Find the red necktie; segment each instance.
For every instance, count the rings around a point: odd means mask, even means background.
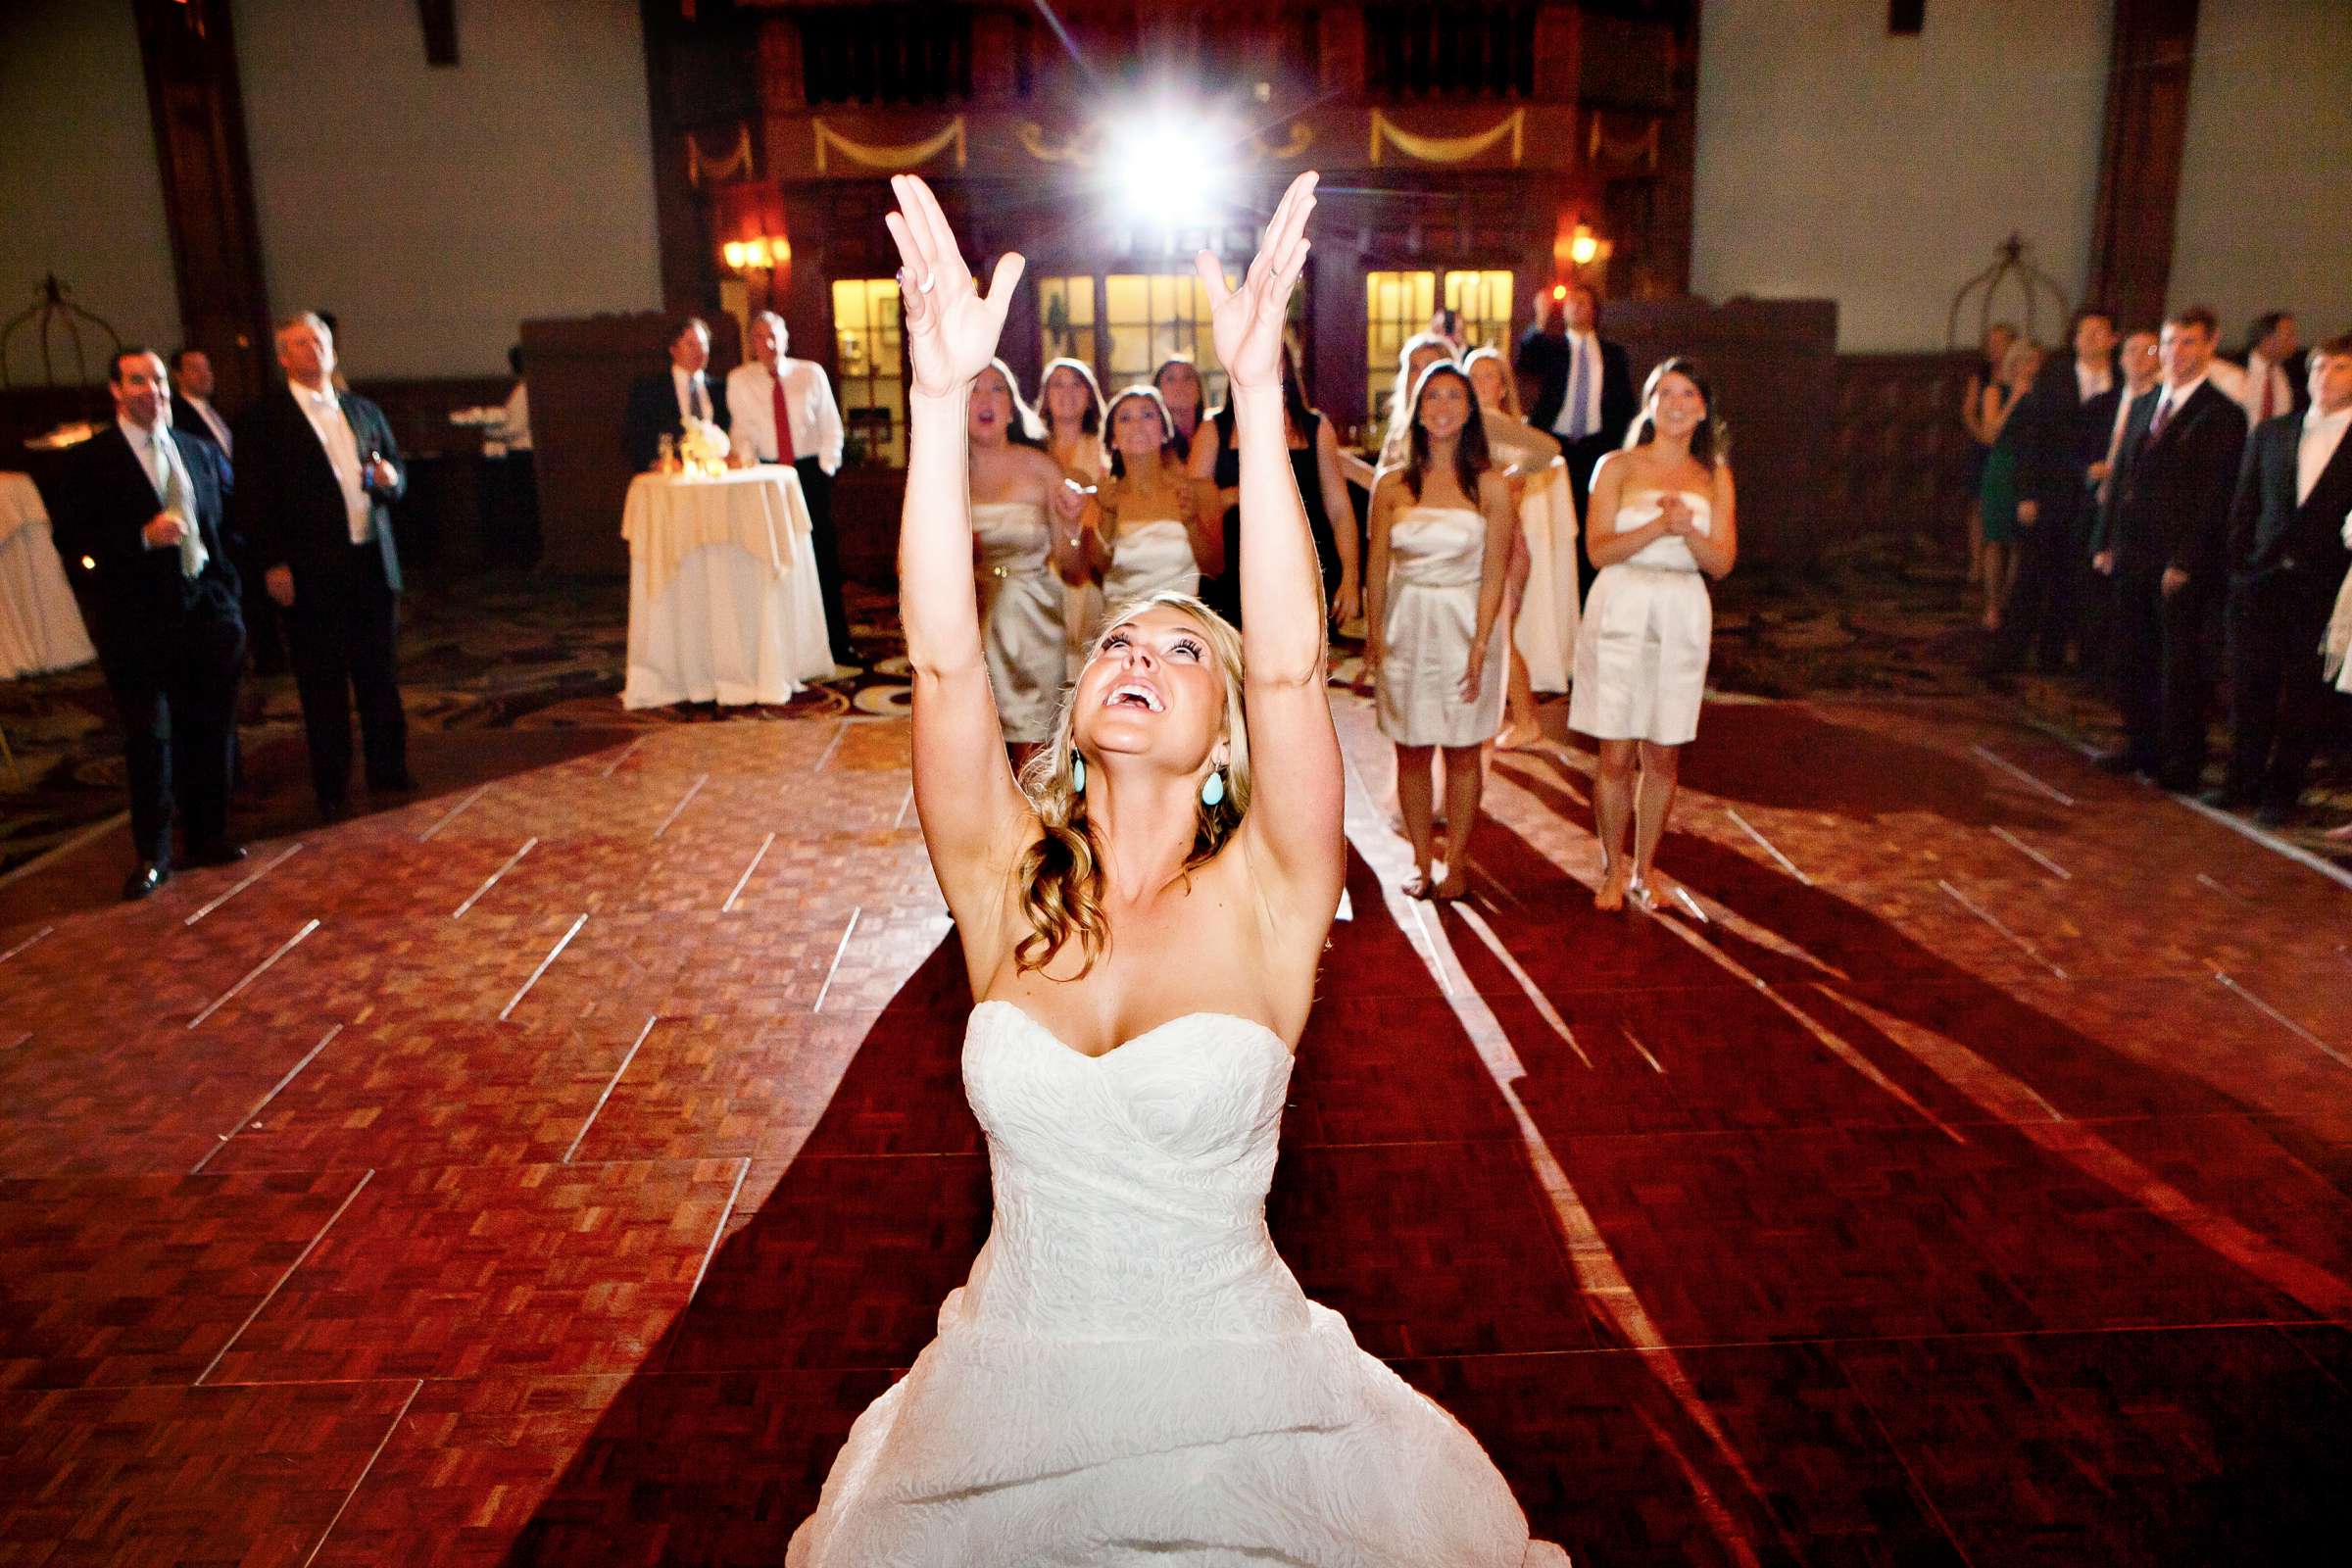
[[[772,416],[776,433],[776,440],[779,463],[789,466],[797,462],[797,457],[791,430],[787,401],[781,379],[780,364],[771,375]]]
[[[2261,394],[2256,416],[2256,423],[2265,420],[2272,416],[2274,378],[2271,371],[2267,367],[2264,371]]]
[[[2159,403],[2152,416],[2147,439],[2152,440],[2158,437],[2169,422],[2172,414],[2171,395],[2169,391],[2160,397]]]

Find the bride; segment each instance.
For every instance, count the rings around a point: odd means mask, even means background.
[[[1286,1085],[1343,879],[1342,760],[1326,702],[1321,577],[1285,446],[1279,362],[1284,308],[1303,265],[1314,175],[1292,185],[1238,290],[1202,256],[1200,266],[1241,426],[1241,573],[1246,638],[1192,598],[1163,592],[1112,610],[1047,745],[1016,783],[1002,749],[971,588],[964,402],[994,352],[1023,260],[1004,256],[982,296],[934,197],[918,178],[894,179],[911,384],[911,455],[902,537],[902,604],[914,681],[914,775],[921,824],[977,997],[961,1055],[967,1095],[988,1136],[996,1201],[991,1236],[912,1369],[860,1416],[787,1557],[791,1568],[1085,1564],[1513,1567],[1566,1563],[1557,1547],[1535,1543],[1502,1479],[1463,1428],[1356,1347],[1340,1316],[1306,1299],[1273,1250],[1263,1217]]]

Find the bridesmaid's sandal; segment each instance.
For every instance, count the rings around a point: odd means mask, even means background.
[[[1618,867],[1612,867],[1606,872],[1594,895],[1594,908],[1603,912],[1618,912],[1624,908],[1631,878],[1629,873]]]
[[[1446,903],[1460,903],[1467,899],[1470,891],[1467,871],[1450,875],[1437,886],[1434,896],[1437,901]]]
[[[1403,885],[1402,890],[1407,898],[1419,901],[1430,901],[1435,895],[1434,884],[1427,870],[1418,870]]]
[[[1497,734],[1494,744],[1497,750],[1507,752],[1531,750],[1540,745],[1544,737],[1540,725],[1531,725],[1524,728],[1506,727]]]

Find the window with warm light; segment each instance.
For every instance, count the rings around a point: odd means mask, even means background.
[[[1096,338],[1096,279],[1090,275],[1041,277],[1038,281],[1038,305],[1041,338],[1041,364],[1059,358],[1071,358],[1096,368],[1099,360]]]
[[[1446,306],[1459,313],[1464,350],[1490,345],[1509,354],[1515,293],[1514,274],[1508,270],[1455,270],[1445,273],[1444,292]]]
[[[1108,340],[1107,362],[1102,366],[1105,394],[1132,383],[1148,381],[1159,363],[1180,354],[1191,358],[1200,373],[1207,408],[1224,403],[1228,382],[1215,354],[1207,290],[1197,274],[1189,270],[1179,274],[1109,274],[1105,279],[1105,322]]]
[[[1364,407],[1375,430],[1386,425],[1397,364],[1405,342],[1427,328],[1436,309],[1438,278],[1434,271],[1371,271],[1366,274],[1367,319],[1367,394]]]
[[[865,462],[903,467],[905,461],[905,374],[899,288],[893,278],[835,279],[832,294],[839,401],[851,449],[845,461],[856,463],[861,451]]]

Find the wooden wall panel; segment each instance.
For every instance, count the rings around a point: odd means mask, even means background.
[[[1836,416],[1820,498],[1821,530],[1827,537],[1906,536],[1936,553],[1957,556],[1963,551],[1967,509],[1974,504],[1974,444],[1960,422],[1965,384],[1977,364],[1974,354],[1848,354],[1838,361]]]
[[[2185,144],[2199,0],[2117,0],[2114,15],[2101,169],[2084,298],[2105,302],[2131,323],[2159,319],[2167,304],[2178,201]]]

